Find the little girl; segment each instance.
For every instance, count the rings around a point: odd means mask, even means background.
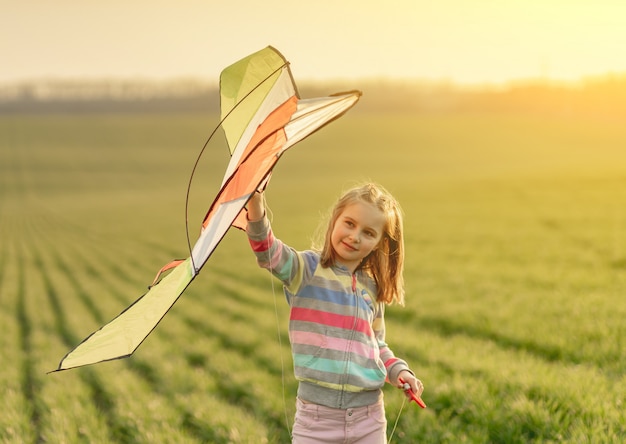
[[[401,209],[393,197],[377,184],[367,184],[348,191],[334,206],[322,251],[296,251],[274,237],[266,216],[262,193],[255,193],[248,204],[248,237],[260,266],[269,269],[283,284],[290,311],[289,333],[293,357],[295,376],[299,383],[292,443],[386,443],[386,422],[382,391],[385,380],[401,388],[401,377],[419,397],[424,387],[403,360],[396,358],[385,342],[384,304],[404,303],[403,272],[404,247]]]

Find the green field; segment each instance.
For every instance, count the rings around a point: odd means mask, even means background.
[[[289,151],[276,167],[267,195],[277,235],[298,249],[307,248],[321,218],[342,190],[367,178],[381,183],[396,195],[405,209],[407,307],[391,306],[387,313],[388,341],[397,355],[406,358],[424,382],[426,410],[405,404],[392,442],[457,443],[515,443],[536,442],[613,443],[626,441],[626,127],[623,122],[558,117],[484,114],[384,115],[352,112]],[[287,308],[280,288],[255,263],[244,234],[233,229],[186,293],[131,358],[48,375],[71,348],[145,292],[157,270],[171,259],[188,256],[185,228],[185,192],[193,161],[216,122],[215,116],[193,114],[87,115],[0,115],[0,430],[1,443],[227,443],[288,443],[294,408],[295,387],[287,338]],[[228,156],[220,136],[207,149],[192,189],[189,220],[193,243],[203,215],[217,191]],[[389,431],[398,416],[404,396],[390,386],[385,391]]]

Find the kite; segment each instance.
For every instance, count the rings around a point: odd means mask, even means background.
[[[131,356],[158,324],[198,274],[231,226],[246,230],[246,203],[256,191],[266,189],[273,167],[285,151],[317,130],[341,116],[356,104],[362,94],[358,90],[312,99],[300,99],[287,59],[274,48],[269,46],[225,68],[220,75],[221,120],[202,149],[200,156],[218,128],[222,126],[231,155],[221,186],[202,223],[199,237],[192,248],[187,233],[190,255],[186,260],[174,260],[161,269],[147,292],[108,323],[87,337],[61,360],[55,372]],[[199,160],[199,156],[192,172],[189,187]],[[170,271],[162,279],[161,274]]]

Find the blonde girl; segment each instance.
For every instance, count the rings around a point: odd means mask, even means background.
[[[399,388],[401,377],[419,397],[424,388],[405,361],[396,357],[385,342],[384,308],[387,303],[404,303],[403,272],[404,250],[401,208],[393,196],[377,184],[368,183],[350,190],[343,195],[334,206],[321,250],[297,251],[275,238],[265,213],[263,195],[257,192],[248,203],[248,236],[259,265],[269,270],[283,283],[285,295],[290,306],[289,333],[293,357],[295,378],[299,381],[296,403],[296,416],[292,434],[293,443],[386,443],[386,425],[382,388],[386,380]]]

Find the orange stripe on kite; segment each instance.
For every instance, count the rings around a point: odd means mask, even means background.
[[[263,139],[273,132],[284,127],[291,119],[297,108],[297,96],[292,96],[268,115],[265,120],[261,123],[253,135],[240,159],[239,165],[241,164],[254,148],[256,146],[263,141]]]
[[[222,204],[254,192],[257,184],[261,182],[266,173],[277,160],[275,155],[279,153],[281,148],[285,145],[287,138],[284,127],[291,119],[297,108],[297,97],[293,96],[273,111],[258,128],[251,139],[242,155],[237,168],[208,212],[202,224],[203,229],[206,228],[215,210]]]

